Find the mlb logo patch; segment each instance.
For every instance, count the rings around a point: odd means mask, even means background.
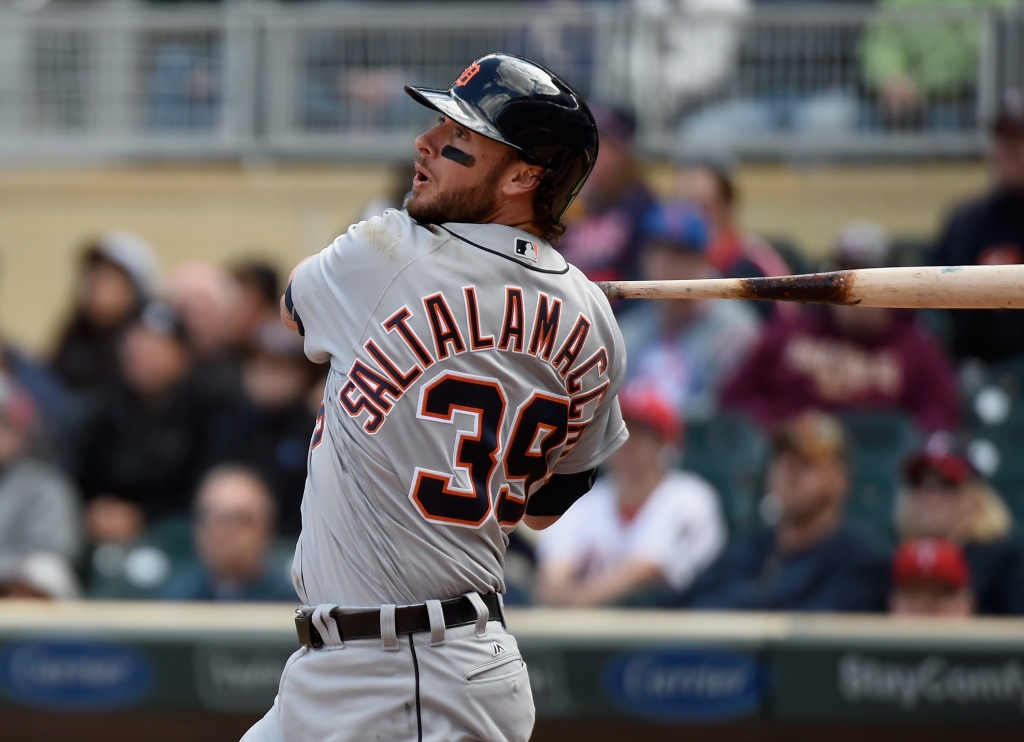
[[[515,253],[517,257],[523,257],[535,262],[538,260],[539,254],[538,248],[536,244],[527,240],[518,237],[515,241]]]

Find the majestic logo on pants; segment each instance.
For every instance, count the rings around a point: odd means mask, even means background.
[[[496,656],[507,651],[502,645],[501,646],[498,642],[494,641],[491,645],[492,652],[492,656]]]

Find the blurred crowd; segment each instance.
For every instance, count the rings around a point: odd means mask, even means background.
[[[280,325],[278,304],[281,288],[277,267],[255,260],[225,268],[202,262],[183,264],[162,281],[150,246],[128,233],[110,232],[89,243],[83,251],[71,310],[49,359],[30,359],[10,346],[4,348],[0,395],[0,554],[5,592],[69,597],[81,594],[194,598],[295,599],[283,562],[273,555],[279,540],[297,536],[309,438],[322,397],[325,370],[306,360],[299,337]]]
[[[612,604],[739,610],[830,611],[949,615],[1024,615],[1024,545],[1013,513],[1024,514],[1024,476],[1018,474],[1024,405],[1024,314],[1012,311],[928,312],[840,306],[794,306],[718,301],[623,302],[616,308],[628,349],[629,371],[620,402],[632,437],[611,459],[595,490],[537,538],[534,599],[542,603],[578,606]],[[720,163],[683,163],[670,199],[656,199],[631,154],[631,128],[625,116],[601,109],[602,145],[596,170],[583,190],[577,216],[559,248],[594,280],[772,276],[809,269],[877,268],[903,264],[967,265],[1024,263],[1024,98],[1011,91],[992,126],[992,190],[955,209],[936,240],[906,255],[880,225],[853,222],[837,235],[832,254],[819,265],[801,265],[801,255],[742,230],[736,219],[737,187]],[[686,451],[691,430],[707,456],[708,424],[727,415],[741,418],[758,431],[768,449],[757,483],[756,518],[736,519],[736,505],[699,474],[716,468]],[[886,474],[872,469],[890,467],[891,491],[854,490],[858,480]],[[881,422],[863,430],[865,414]],[[871,461],[871,449],[892,449]],[[871,514],[869,498],[882,501]]]
[[[626,341],[630,368],[620,402],[632,436],[605,466],[602,479],[554,526],[538,535],[521,527],[512,535],[507,561],[508,603],[673,606],[743,610],[876,611],[923,614],[1024,614],[1024,546],[1014,514],[1024,514],[1024,469],[1016,464],[1024,421],[1024,313],[1011,311],[934,312],[723,301],[622,302],[614,307]],[[47,358],[33,358],[7,343],[0,347],[0,593],[10,596],[297,601],[287,572],[298,532],[308,447],[327,372],[305,359],[301,339],[279,324],[280,274],[273,263],[252,259],[227,266],[193,261],[162,277],[150,247],[133,235],[110,231],[84,245],[69,313]],[[804,270],[883,267],[907,261],[954,265],[1024,263],[1024,98],[1011,92],[992,125],[992,189],[952,212],[937,239],[909,257],[880,225],[853,222],[839,233],[828,259],[816,266],[790,244],[750,233],[738,221],[739,190],[728,167],[718,162],[682,162],[668,197],[655,195],[633,150],[634,122],[612,107],[594,106],[603,146],[557,249],[594,280],[775,276]],[[748,491],[747,515],[714,471],[707,432],[728,418],[764,448]],[[887,453],[894,487],[878,494],[874,519],[865,519],[860,467],[871,445]],[[907,432],[898,448],[850,427],[855,414],[899,422]],[[983,426],[1006,433],[1000,441],[976,439]]]

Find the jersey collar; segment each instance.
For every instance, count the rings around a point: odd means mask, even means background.
[[[568,271],[568,265],[564,258],[548,242],[537,236],[510,226],[498,224],[445,223],[437,226],[445,231],[476,247],[509,259],[529,269],[547,273],[564,273]]]

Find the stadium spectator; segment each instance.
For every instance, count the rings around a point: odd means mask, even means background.
[[[39,362],[15,346],[0,338],[0,374],[4,374],[23,388],[37,408],[40,420],[39,445],[51,445],[53,453],[63,460],[67,454],[75,418],[76,409],[75,400],[63,383],[47,365]]]
[[[22,557],[34,553],[50,553],[70,564],[79,556],[82,546],[81,506],[76,488],[63,472],[37,455],[39,423],[35,407],[27,392],[9,377],[0,372],[0,558]]]
[[[79,454],[79,482],[88,500],[87,526],[93,541],[129,541],[139,535],[147,522],[171,514],[188,512],[190,495],[203,471],[224,457],[232,443],[229,422],[236,413],[232,401],[198,382],[192,371],[182,320],[170,304],[153,301],[128,330],[120,347],[121,373],[123,380],[109,386],[82,429]]]
[[[700,476],[675,469],[683,439],[683,424],[673,407],[652,393],[631,388],[619,396],[623,415],[630,433],[629,439],[610,459],[607,474],[555,524],[541,532],[538,547],[538,601],[549,604],[583,606],[613,603],[642,591],[664,586],[681,592],[717,557],[725,542],[726,530],[715,492]]]
[[[958,544],[944,539],[920,539],[900,544],[894,555],[891,572],[891,587],[889,595],[889,612],[896,615],[921,616],[946,616],[965,617],[974,614],[974,600],[970,585],[970,572],[964,555]]]
[[[247,350],[255,332],[267,321],[278,321],[280,312],[279,303],[281,293],[279,277],[276,269],[268,263],[260,261],[248,261],[236,264],[230,273],[238,289],[234,312],[235,319],[231,324],[235,327],[237,335],[235,342],[240,349]]]
[[[156,261],[149,246],[134,236],[123,232],[109,232],[88,245],[84,253],[77,284],[73,314],[62,332],[52,362],[53,370],[67,387],[76,391],[94,390],[116,378],[118,371],[117,348],[125,329],[135,318],[156,287],[157,275]]]
[[[710,240],[707,255],[708,264],[724,277],[776,276],[790,274],[790,268],[774,247],[758,236],[740,229],[735,213],[737,197],[736,187],[730,175],[724,168],[708,163],[685,166],[679,173],[677,191],[681,198],[698,206],[709,222]]]
[[[768,493],[761,509],[775,522],[773,526],[733,541],[722,558],[698,579],[690,592],[678,598],[678,603],[690,607],[725,609],[859,612],[884,610],[888,578],[888,558],[870,545],[846,523],[845,506],[849,482],[844,456],[845,434],[837,419],[816,411],[808,411],[779,427],[774,437],[774,454],[767,477]]]
[[[283,569],[275,569],[270,557],[274,539],[275,511],[273,495],[256,473],[248,469],[230,465],[220,465],[205,475],[198,488],[194,511],[194,541],[199,564],[171,578],[162,591],[162,598],[182,600],[251,601],[279,601],[298,602],[297,596]]]
[[[770,244],[755,234],[743,231],[738,226],[735,212],[737,196],[734,182],[724,168],[708,163],[685,166],[680,172],[677,182],[677,190],[681,198],[698,206],[708,220],[710,232],[710,243],[707,253],[708,264],[724,277],[737,278],[786,275],[792,272],[786,262]],[[773,302],[751,302],[752,306],[766,319],[777,312],[792,314],[796,309],[793,305]]]
[[[1007,94],[993,127],[991,157],[994,185],[990,193],[954,210],[938,240],[933,262],[938,265],[1017,264],[1024,262],[1024,91],[1016,90]],[[950,312],[953,322],[951,349],[955,358],[974,357],[987,362],[996,362],[1024,353],[1024,312],[1012,310],[973,310]]]
[[[629,358],[628,379],[637,385],[654,390],[663,398],[670,401],[686,420],[707,419],[717,408],[720,387],[758,340],[760,321],[756,312],[748,304],[730,301],[657,300],[643,302],[619,319]],[[693,206],[681,203],[652,206],[644,220],[643,274],[648,279],[692,279],[712,276],[713,272],[706,260],[708,237],[706,221]]]
[[[1024,615],[1024,545],[1013,533],[1013,519],[1008,509],[999,496],[976,471],[948,434],[936,434],[929,438],[925,449],[908,460],[905,471],[909,487],[897,497],[896,528],[904,539],[925,538],[944,538],[960,544],[968,561],[977,613],[992,615]]]
[[[242,380],[247,402],[238,439],[241,445],[238,456],[261,475],[275,495],[282,533],[297,535],[301,529],[300,507],[305,483],[307,454],[316,416],[308,407],[309,390],[319,369],[304,357],[302,338],[286,328],[276,319],[260,326],[254,335],[252,354],[242,364]]]
[[[878,0],[879,9],[901,12],[916,9],[924,11],[924,16],[907,21],[902,18],[890,20],[883,15],[869,26],[861,47],[861,68],[867,88],[879,96],[881,125],[894,127],[965,128],[974,122],[973,88],[978,74],[978,57],[983,36],[979,14],[966,12],[1011,7],[1011,0]]]
[[[954,374],[942,348],[919,328],[912,312],[851,306],[805,307],[795,318],[777,317],[768,327],[758,345],[721,394],[723,406],[747,411],[769,428],[805,409],[814,408],[833,412],[847,410],[900,410],[912,415],[924,430],[952,430],[957,428],[959,416]],[[844,229],[839,238],[836,261],[839,268],[872,268],[889,264],[889,240],[879,228],[864,224],[853,224]]]
[[[186,330],[185,338],[194,362],[196,380],[215,394],[240,397],[239,352],[236,345],[242,319],[238,313],[242,292],[229,273],[214,264],[200,261],[183,264],[172,273],[168,282],[169,299],[180,314]]]
[[[583,213],[572,221],[556,248],[591,280],[628,280],[638,278],[644,216],[655,199],[642,176],[632,148],[634,124],[628,117],[604,106],[594,106],[593,111],[599,130],[601,144],[596,163],[577,201]]]

